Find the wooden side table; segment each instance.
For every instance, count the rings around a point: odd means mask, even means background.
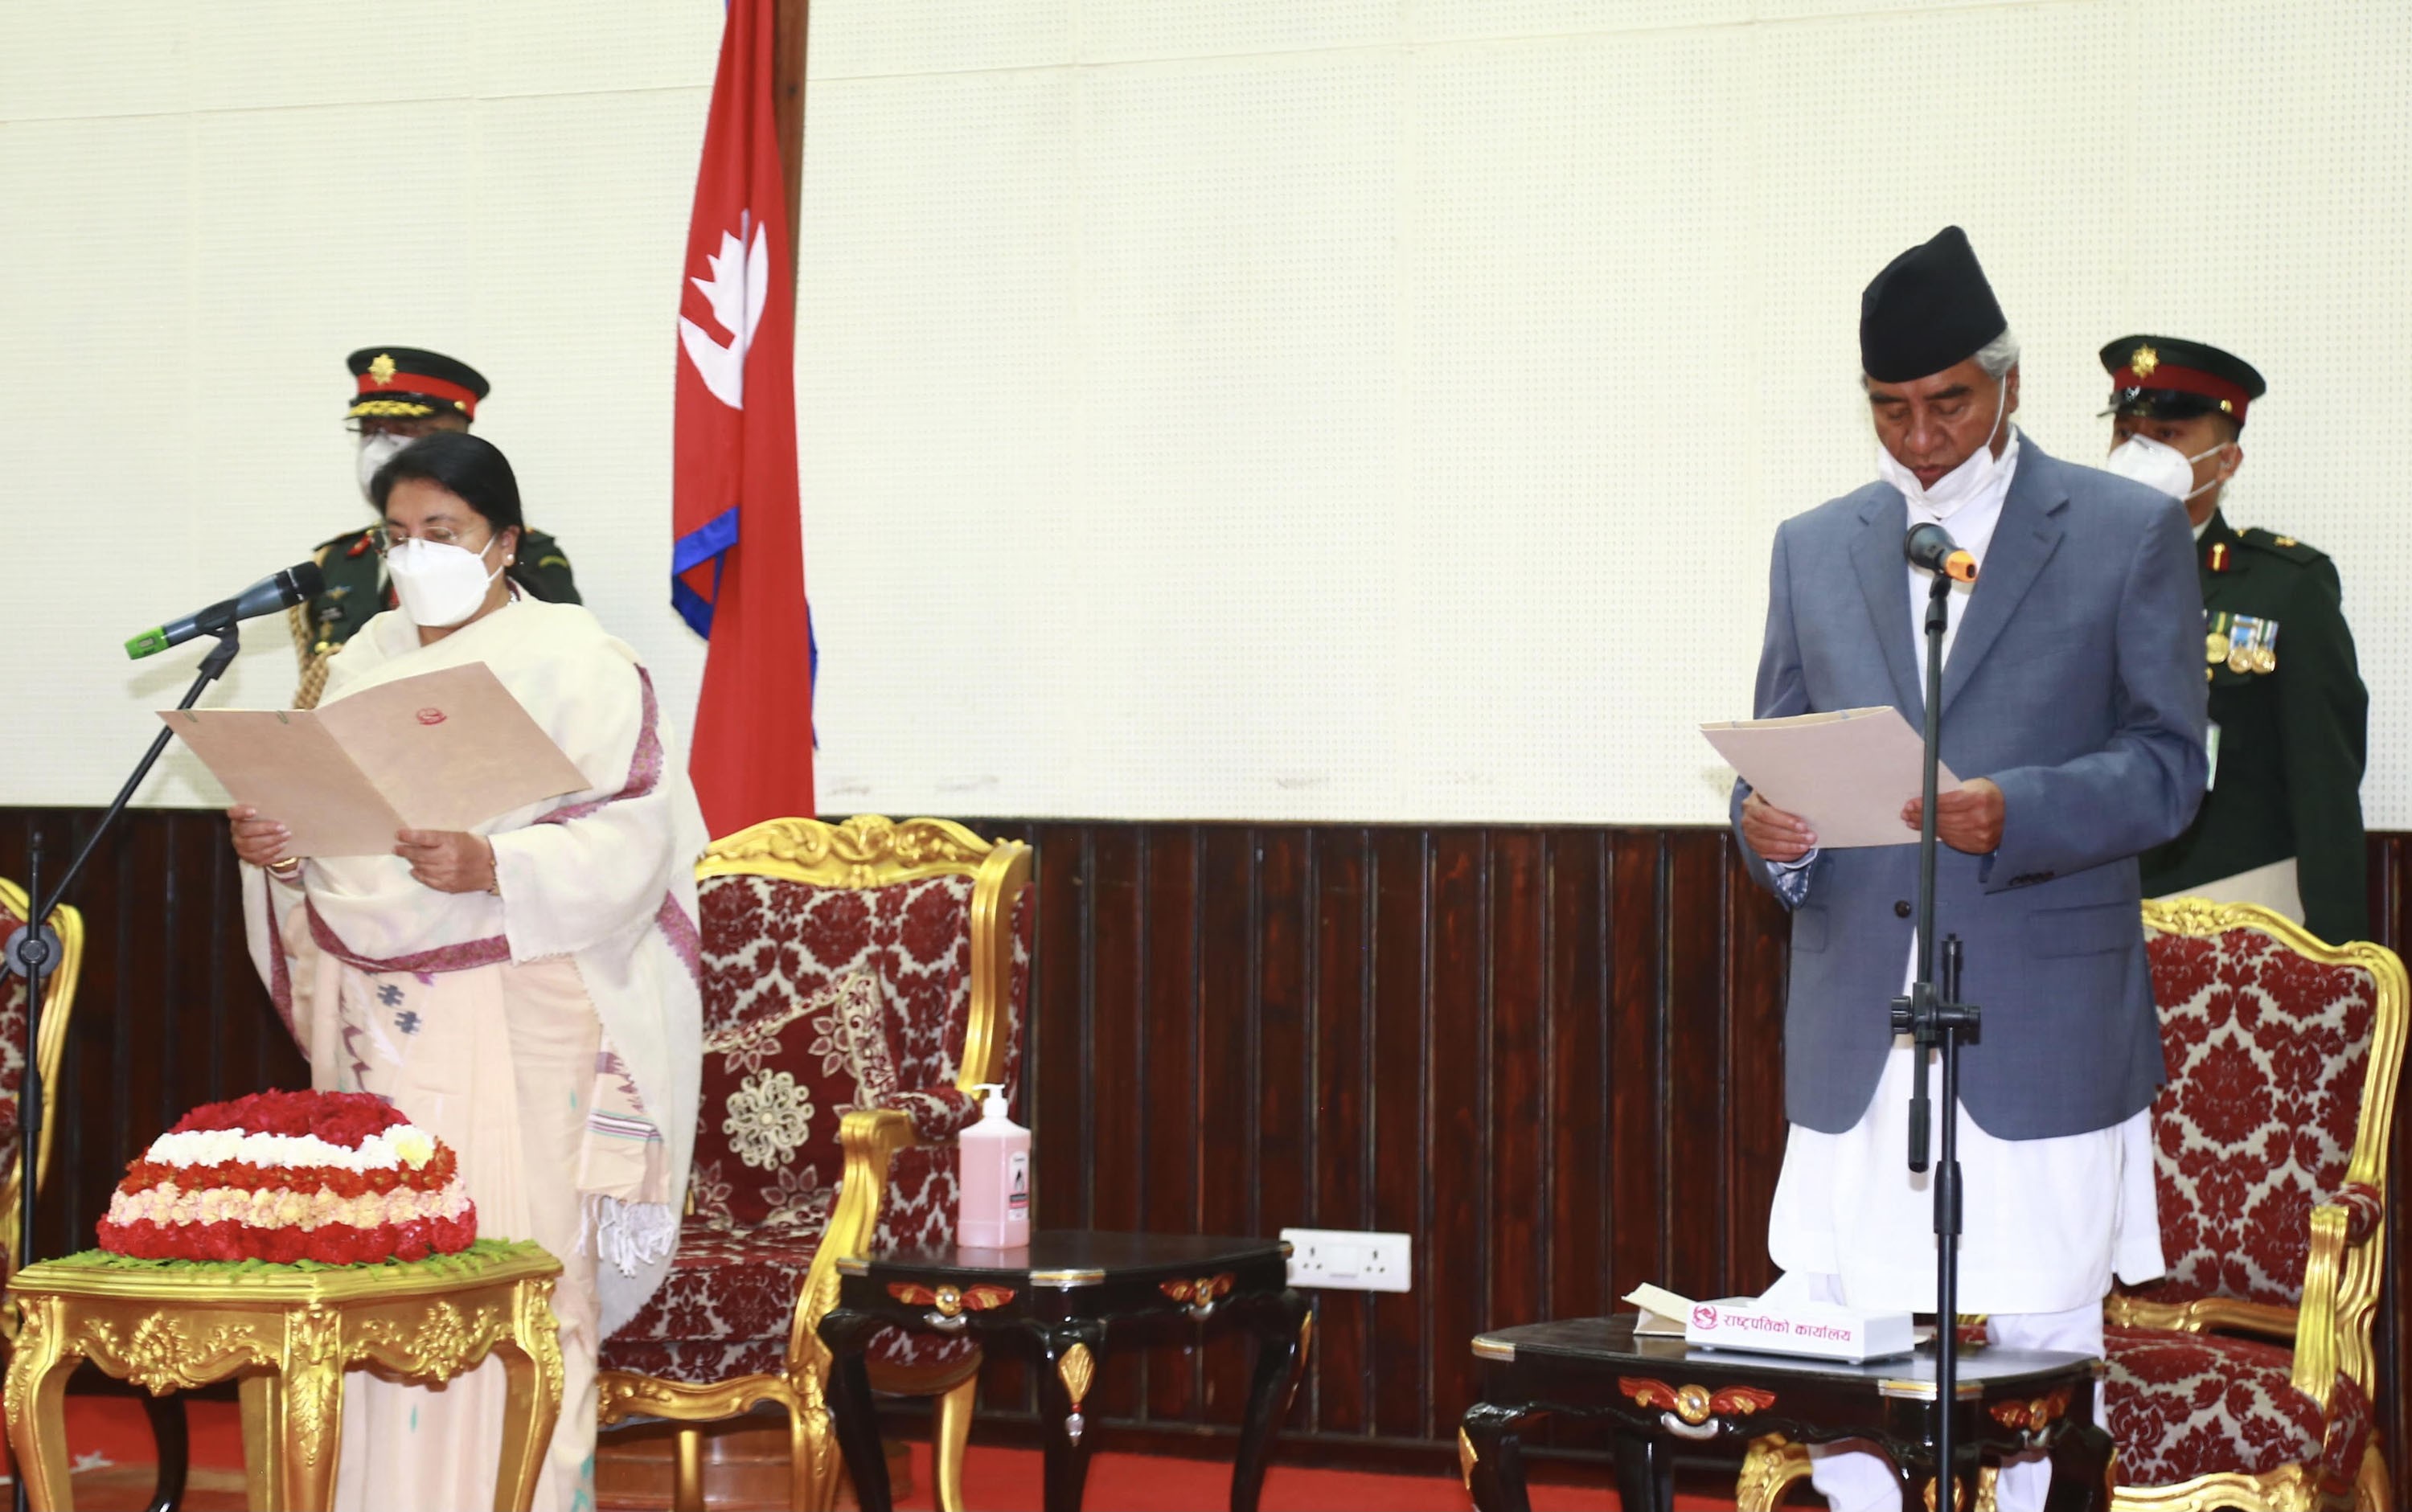
[[[496,1512],[526,1512],[560,1409],[564,1370],[551,1299],[561,1264],[535,1242],[480,1241],[466,1252],[415,1262],[312,1269],[264,1264],[183,1264],[133,1260],[96,1251],[28,1266],[7,1283],[22,1321],[4,1387],[7,1428],[34,1508],[72,1508],[62,1402],[68,1377],[80,1358],[160,1395],[239,1375],[252,1506],[302,1512],[331,1505],[341,1440],[343,1373],[373,1363],[415,1384],[437,1384],[497,1353],[505,1361],[508,1387],[502,1461],[494,1498]]]
[[[1463,1417],[1459,1447],[1467,1488],[1480,1512],[1523,1512],[1527,1507],[1519,1430],[1543,1414],[1601,1419],[1612,1436],[1622,1505],[1634,1511],[1672,1507],[1674,1454],[1725,1447],[1773,1475],[1782,1446],[1867,1439],[1894,1464],[1909,1512],[1939,1504],[1926,1433],[1937,1388],[1932,1354],[1860,1364],[1693,1348],[1675,1339],[1636,1338],[1631,1314],[1522,1326],[1483,1334],[1472,1342],[1486,1376],[1481,1399]],[[1955,1446],[1967,1453],[1961,1475],[1977,1460],[2046,1449],[2054,1470],[2048,1508],[2066,1512],[2107,1506],[2110,1440],[2093,1421],[2097,1359],[2082,1354],[1988,1349],[1963,1355],[1956,1386]],[[1757,1486],[1738,1498],[1744,1506],[1772,1505],[1773,1486]]]
[[[1185,1343],[1206,1322],[1229,1320],[1255,1332],[1259,1344],[1229,1491],[1232,1512],[1254,1512],[1279,1423],[1295,1392],[1310,1343],[1313,1318],[1307,1299],[1287,1285],[1288,1242],[1280,1240],[1042,1230],[1024,1250],[905,1250],[839,1261],[839,1301],[817,1327],[833,1358],[829,1397],[836,1431],[863,1512],[889,1512],[890,1500],[864,1355],[873,1335],[889,1327],[978,1334],[988,1343],[1012,1343],[1039,1356],[1038,1387],[1047,1433],[1044,1454],[1044,1505],[1049,1512],[1078,1512],[1083,1493],[1089,1440],[1083,1404],[1108,1344]]]

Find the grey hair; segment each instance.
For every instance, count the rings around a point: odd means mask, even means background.
[[[2001,380],[2019,362],[2021,352],[2020,345],[2012,330],[2006,325],[2001,333],[1973,354],[1973,359],[1989,377]]]

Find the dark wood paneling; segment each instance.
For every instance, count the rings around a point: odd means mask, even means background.
[[[1407,1296],[1321,1293],[1316,1354],[1291,1425],[1318,1458],[1394,1463],[1414,1445],[1443,1454],[1473,1387],[1466,1338],[1489,1326],[1599,1312],[1645,1279],[1743,1293],[1773,1279],[1762,1239],[1783,1143],[1784,914],[1741,870],[1723,832],[1710,829],[1053,825],[977,820],[974,827],[1084,854],[1146,854],[1143,918],[1099,892],[1049,887],[1042,906],[1083,906],[1081,925],[1041,919],[1043,940],[1082,942],[1081,962],[1040,961],[1035,1113],[1043,1170],[1059,1170],[1058,1133],[1094,1140],[1128,1064],[1101,1053],[1066,1063],[1043,1044],[1061,994],[1079,994],[1097,1045],[1144,1045],[1147,1154],[1088,1146],[1081,1178],[1101,1214],[1123,1182],[1159,1226],[1184,1212],[1192,1229],[1310,1227],[1404,1229],[1415,1239],[1416,1290]],[[1156,1431],[1225,1431],[1241,1363],[1236,1343],[1210,1336],[1198,1369],[1153,1364],[1143,1421]],[[2373,900],[2385,941],[2403,948],[2412,836],[2373,838]],[[2381,1327],[2391,1443],[2412,1435],[2395,1382],[2412,1333],[2390,1291]],[[1187,1165],[1155,1148],[1169,1129],[1195,1137]],[[1086,1215],[1045,1205],[1039,1221],[1075,1223]],[[2399,1246],[2390,1274],[2408,1280]]]
[[[1374,895],[1369,839],[1363,830],[1316,830],[1309,835],[1315,962],[1308,1009],[1314,1064],[1306,1227],[1341,1228],[1369,1227],[1375,1140],[1371,1131],[1372,1046],[1374,1041],[1373,954]],[[1372,1431],[1371,1299],[1340,1293],[1322,1302],[1302,1397],[1309,1426],[1323,1431],[1360,1438]],[[1279,1226],[1273,1211],[1263,1220]]]
[[[1404,1454],[1445,1455],[1473,1385],[1467,1336],[1488,1327],[1599,1312],[1645,1279],[1739,1293],[1771,1280],[1762,1234],[1782,1148],[1783,915],[1742,873],[1719,830],[1082,824],[982,820],[973,827],[1037,845],[1034,999],[1025,1030],[1024,1106],[1037,1134],[1037,1214],[1048,1226],[1267,1232],[1289,1226],[1403,1230],[1414,1238],[1415,1290],[1405,1295],[1323,1292],[1311,1369],[1290,1423],[1307,1457],[1396,1464]],[[46,1252],[84,1245],[125,1160],[185,1108],[268,1086],[305,1085],[307,1069],[270,1011],[243,942],[238,876],[214,814],[138,810],[105,846],[78,892],[92,936],[70,1039],[54,1179],[43,1221]],[[1210,1333],[1194,1352],[1108,1359],[1094,1410],[1144,1443],[1231,1431],[1245,1380],[1240,1345]],[[2412,1352],[2412,1317],[2397,1301],[2412,1263],[2391,1222],[2389,1290],[2379,1326],[2384,1425],[2393,1445],[2412,1441],[2402,1375]],[[0,873],[21,879],[37,831],[49,867],[63,867],[95,812],[15,810],[0,816]],[[2372,837],[2372,909],[2380,941],[2404,951],[2412,903],[2412,835]],[[1002,1427],[1034,1417],[1027,1372],[1000,1358],[985,1376],[983,1412]],[[2412,1169],[2412,1128],[2398,1120],[2394,1169]]]

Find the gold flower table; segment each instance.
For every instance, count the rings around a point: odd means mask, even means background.
[[[505,1361],[508,1385],[503,1450],[493,1505],[501,1512],[528,1509],[560,1408],[564,1376],[556,1323],[549,1304],[561,1263],[535,1243],[480,1240],[466,1251],[415,1262],[335,1266],[143,1261],[92,1251],[28,1266],[7,1283],[21,1321],[4,1387],[7,1431],[35,1509],[71,1509],[63,1404],[66,1384],[80,1358],[160,1395],[239,1375],[251,1505],[302,1512],[331,1505],[341,1440],[342,1381],[345,1371],[373,1366],[414,1384],[437,1384],[497,1353]]]

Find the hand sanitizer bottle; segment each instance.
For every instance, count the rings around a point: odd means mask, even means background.
[[[1017,1249],[1028,1246],[1030,1236],[1030,1132],[1007,1119],[1007,1107],[1001,1085],[982,1084],[973,1090],[983,1093],[982,1118],[959,1135],[961,1192],[957,1236],[959,1245],[971,1248]]]

